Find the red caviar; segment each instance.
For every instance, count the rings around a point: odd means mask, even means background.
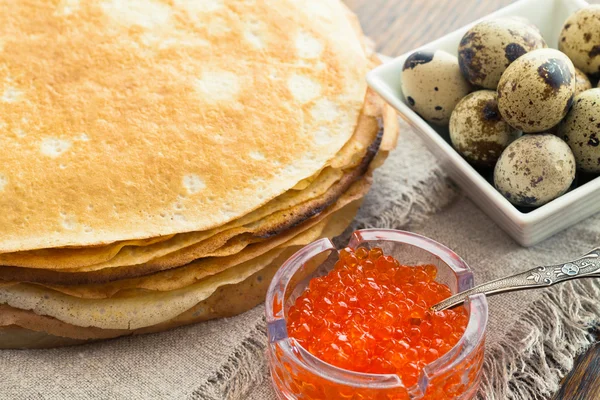
[[[347,248],[340,252],[340,259],[326,276],[311,279],[307,289],[288,310],[287,324],[289,336],[294,338],[308,351],[322,360],[336,366],[357,372],[399,375],[406,387],[414,385],[423,367],[445,354],[458,342],[466,328],[469,316],[463,307],[434,313],[428,310],[431,306],[451,295],[450,289],[445,285],[435,281],[437,271],[434,265],[414,266],[404,266],[391,256],[384,255],[381,249]]]

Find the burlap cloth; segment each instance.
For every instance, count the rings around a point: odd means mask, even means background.
[[[0,351],[0,399],[237,399],[270,400],[275,398],[270,386],[264,355],[266,340],[263,310],[261,306],[238,317],[182,328],[169,332],[63,349],[28,351]],[[376,227],[409,229],[428,236],[448,246],[462,256],[475,271],[476,281],[481,282],[529,268],[532,263],[554,263],[574,257],[600,244],[600,214],[530,249],[521,248],[454,187],[415,134],[404,125],[398,148],[376,174],[375,183],[355,223],[355,227]],[[488,329],[485,371],[480,397],[490,399],[547,399],[558,387],[559,380],[572,366],[574,357],[594,340],[591,330],[600,313],[600,284],[597,280],[573,281],[547,290],[507,294],[490,299],[490,321]]]

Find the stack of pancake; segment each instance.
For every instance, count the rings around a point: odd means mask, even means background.
[[[0,219],[0,348],[56,346],[163,330],[208,319],[239,314],[262,302],[273,273],[294,251],[318,238],[337,236],[349,225],[371,183],[371,174],[395,145],[398,128],[394,113],[366,87],[364,74],[376,64],[356,21],[338,0],[266,0],[254,1],[216,0],[88,0],[0,0]]]

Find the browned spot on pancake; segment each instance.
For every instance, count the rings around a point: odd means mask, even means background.
[[[589,55],[592,59],[593,58],[597,56],[600,55],[600,45],[596,45],[590,50]]]

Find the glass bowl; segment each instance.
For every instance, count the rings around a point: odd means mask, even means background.
[[[268,359],[273,384],[279,398],[284,400],[307,399],[436,399],[469,399],[475,396],[481,377],[484,351],[485,330],[488,316],[487,302],[484,295],[473,295],[463,306],[470,317],[463,336],[449,352],[424,367],[416,384],[406,388],[397,374],[365,374],[342,369],[318,359],[306,350],[293,338],[288,337],[286,322],[288,309],[306,288],[312,277],[326,275],[338,259],[339,250],[326,238],[314,242],[301,249],[285,262],[272,281],[266,298],[266,313],[268,332]],[[438,268],[437,281],[445,284],[455,293],[473,287],[473,274],[465,262],[448,248],[428,238],[404,231],[366,229],[353,232],[348,246],[355,249],[381,247],[386,255],[391,255],[405,265],[433,264]]]

